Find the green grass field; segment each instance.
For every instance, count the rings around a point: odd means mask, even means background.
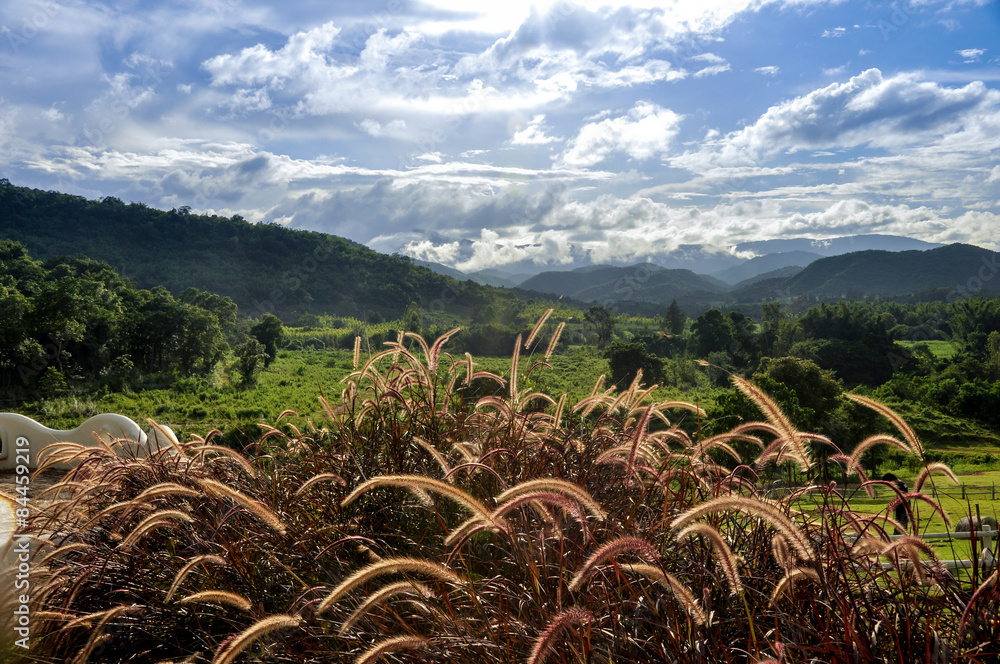
[[[912,349],[916,345],[921,344],[926,345],[934,356],[940,359],[949,359],[955,356],[958,349],[952,341],[938,340],[916,341],[898,340],[895,342],[906,348]]]
[[[935,473],[923,488],[925,494],[936,495],[941,508],[946,512],[952,524],[952,529],[963,516],[976,515],[978,509],[981,516],[992,516],[1000,521],[1000,470],[985,470],[957,473],[961,484],[957,485],[942,474]],[[888,490],[879,491],[875,499],[869,497],[861,490],[850,493],[847,497],[852,508],[858,512],[870,514],[884,513],[887,502],[893,498]],[[914,501],[912,506],[922,534],[949,532],[940,514],[928,505],[920,501]],[[971,545],[969,541],[929,540],[942,560],[965,560],[971,557]],[[898,475],[912,488],[915,477],[900,470]],[[962,485],[964,485],[966,498],[962,499]]]

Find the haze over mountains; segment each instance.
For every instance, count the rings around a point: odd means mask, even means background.
[[[849,236],[827,239],[797,238],[765,240],[738,244],[730,250],[704,245],[683,245],[674,251],[660,254],[644,265],[649,269],[663,268],[689,271],[697,275],[710,276],[731,286],[735,286],[745,281],[751,283],[763,277],[788,277],[795,273],[791,268],[803,268],[821,258],[861,251],[880,250],[893,252],[934,249],[943,245],[900,236],[871,234]],[[458,279],[471,279],[483,284],[512,287],[519,286],[534,290],[552,280],[549,288],[555,287],[565,279],[554,275],[562,272],[576,274],[598,267],[610,266],[576,265],[561,269],[536,268],[529,272],[531,265],[517,264],[516,270],[507,272],[502,269],[495,269],[488,272],[463,273],[447,266],[423,261],[414,262]],[[639,265],[617,265],[630,270],[643,268]],[[543,274],[552,275],[538,280],[534,278]],[[708,290],[715,290],[709,281]],[[696,284],[700,288],[707,284]]]

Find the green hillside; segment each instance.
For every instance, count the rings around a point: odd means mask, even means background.
[[[782,284],[782,288],[792,295],[811,295],[827,298],[858,296],[902,296],[933,289],[969,287],[970,279],[984,291],[1000,292],[1000,279],[982,278],[978,274],[983,267],[990,278],[996,275],[995,253],[982,248],[963,244],[954,244],[925,251],[864,251],[819,259]]]
[[[176,294],[190,286],[232,298],[243,313],[258,316],[271,311],[285,318],[305,312],[324,313],[375,319],[401,316],[411,302],[433,311],[450,310],[465,313],[496,298],[513,301],[517,296],[466,281],[462,282],[413,264],[407,257],[383,255],[344,238],[274,225],[249,223],[237,215],[231,218],[191,214],[186,207],[163,212],[139,203],[128,204],[110,197],[97,201],[76,196],[15,186],[0,178],[0,230],[5,238],[22,243],[33,257],[44,260],[59,255],[83,255],[106,262],[143,289],[161,286]]]
[[[609,266],[590,266],[570,271],[550,271],[541,273],[523,282],[521,288],[567,296],[587,302],[599,301],[614,302],[623,301],[667,303],[674,299],[686,298],[695,295],[716,296],[727,291],[727,286],[719,280],[684,269],[668,269],[652,264],[639,264],[625,267]]]

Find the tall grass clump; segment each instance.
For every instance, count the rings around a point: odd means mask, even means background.
[[[532,389],[533,376],[550,368],[532,349],[553,347],[544,319],[514,349],[507,378],[477,368],[474,358],[444,352],[456,329],[431,342],[409,332],[357,364],[338,394],[320,397],[328,420],[301,430],[277,422],[239,454],[213,444],[214,432],[140,459],[118,457],[105,450],[69,450],[80,462],[51,493],[54,502],[30,522],[35,534],[48,539],[35,556],[32,647],[23,662],[468,662],[472,663],[667,662],[891,662],[998,661],[996,572],[981,569],[971,583],[947,572],[920,538],[914,518],[906,537],[893,540],[892,503],[879,515],[855,513],[835,485],[809,484],[778,498],[766,492],[759,474],[766,465],[792,465],[806,477],[814,476],[816,443],[829,445],[849,473],[861,473],[852,441],[832,441],[796,429],[772,400],[753,384],[735,378],[738,387],[761,408],[762,419],[708,439],[699,437],[704,411],[689,403],[651,401],[652,388],[637,380],[620,392],[600,382],[576,404]],[[923,462],[923,448],[905,422],[883,405],[859,397],[901,430],[892,443]],[[920,487],[899,499],[936,504]],[[752,442],[753,458],[740,457],[732,442]]]

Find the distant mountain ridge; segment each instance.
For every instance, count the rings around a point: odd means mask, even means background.
[[[996,253],[973,245],[954,244],[923,251],[906,251],[898,252],[869,250],[829,257],[816,261],[782,283],[782,289],[791,295],[814,295],[822,298],[845,297],[855,293],[865,296],[893,297],[936,289],[946,289],[994,292],[1000,291],[1000,279],[997,275],[998,266]],[[981,271],[989,277],[982,279]]]
[[[738,243],[734,249],[738,252],[753,252],[759,256],[768,254],[798,251],[816,254],[826,257],[867,250],[881,250],[894,252],[916,250],[930,250],[944,245],[901,236],[878,234],[866,234],[824,239],[798,238],[776,239]]]
[[[785,252],[767,254],[753,258],[746,262],[716,273],[713,276],[728,284],[733,285],[764,274],[791,267],[803,268],[823,256],[816,253],[794,250]]]
[[[707,275],[699,275],[687,269],[669,269],[647,263],[624,267],[612,266],[589,266],[573,270],[544,272],[533,277],[520,284],[520,288],[566,296],[587,302],[614,302],[621,301],[654,302],[689,297],[694,294],[717,295],[727,292],[728,287],[725,283]]]

